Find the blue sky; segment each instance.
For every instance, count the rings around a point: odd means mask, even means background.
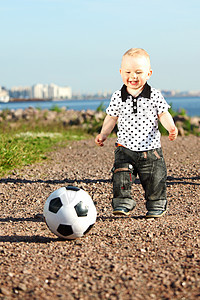
[[[104,91],[113,91],[119,88],[122,84],[119,72],[121,58],[125,51],[132,47],[142,47],[150,53],[153,74],[150,80],[150,84],[159,89],[184,91],[189,90],[200,91],[200,77],[199,73],[200,67],[200,0],[170,0],[166,1],[158,0],[75,0],[0,0],[0,20],[1,36],[0,59],[0,85],[9,88],[13,86],[28,86],[38,83],[52,83],[71,86],[73,91],[82,93]]]

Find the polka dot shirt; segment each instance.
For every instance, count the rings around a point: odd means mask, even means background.
[[[169,110],[169,106],[159,91],[151,87],[146,83],[144,88],[140,95],[135,98],[128,93],[124,84],[122,89],[117,91],[112,95],[110,103],[107,109],[106,108],[106,113],[111,116],[118,117],[118,136],[117,143],[118,143],[134,151],[145,151],[155,149],[161,147],[160,138],[160,133],[158,129],[158,115]]]

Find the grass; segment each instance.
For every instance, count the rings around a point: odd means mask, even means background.
[[[17,168],[22,168],[23,166],[32,164],[36,162],[41,162],[48,159],[48,152],[56,149],[56,147],[64,147],[71,141],[85,139],[91,137],[95,129],[91,133],[89,130],[71,126],[68,128],[59,122],[49,125],[45,125],[39,120],[35,120],[27,123],[23,120],[19,120],[13,128],[12,123],[6,121],[6,117],[9,112],[7,109],[3,111],[2,115],[3,122],[0,122],[0,177],[10,173],[13,170]],[[50,110],[53,111],[59,112],[62,110],[57,105],[53,105]],[[101,104],[97,111],[100,111],[104,109],[103,104]],[[102,126],[103,120],[100,122]],[[92,127],[95,124],[91,124]]]
[[[0,177],[7,174],[12,170],[16,168],[21,168],[26,165],[32,164],[36,162],[42,162],[48,158],[47,153],[53,150],[57,147],[63,147],[67,145],[69,141],[85,139],[89,137],[89,135],[79,128],[80,129],[75,128],[65,129],[61,127],[57,132],[54,128],[44,128],[36,129],[26,130],[22,127],[16,131],[14,130],[8,130],[6,132],[0,129]]]

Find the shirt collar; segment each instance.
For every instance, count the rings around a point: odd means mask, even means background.
[[[142,91],[136,98],[136,99],[140,97],[142,97],[150,99],[151,91],[151,87],[146,83],[143,90]],[[126,85],[123,85],[121,89],[121,92],[122,102],[125,102],[129,96],[132,96],[127,92],[127,88]],[[133,95],[132,97],[134,98]]]

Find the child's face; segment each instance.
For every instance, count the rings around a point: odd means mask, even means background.
[[[152,71],[150,67],[150,63],[146,57],[141,55],[133,56],[132,56],[127,55],[122,58],[122,62],[120,72],[123,82],[127,87],[127,91],[131,94],[131,92],[135,92],[136,90],[140,90],[145,84],[152,74]]]

